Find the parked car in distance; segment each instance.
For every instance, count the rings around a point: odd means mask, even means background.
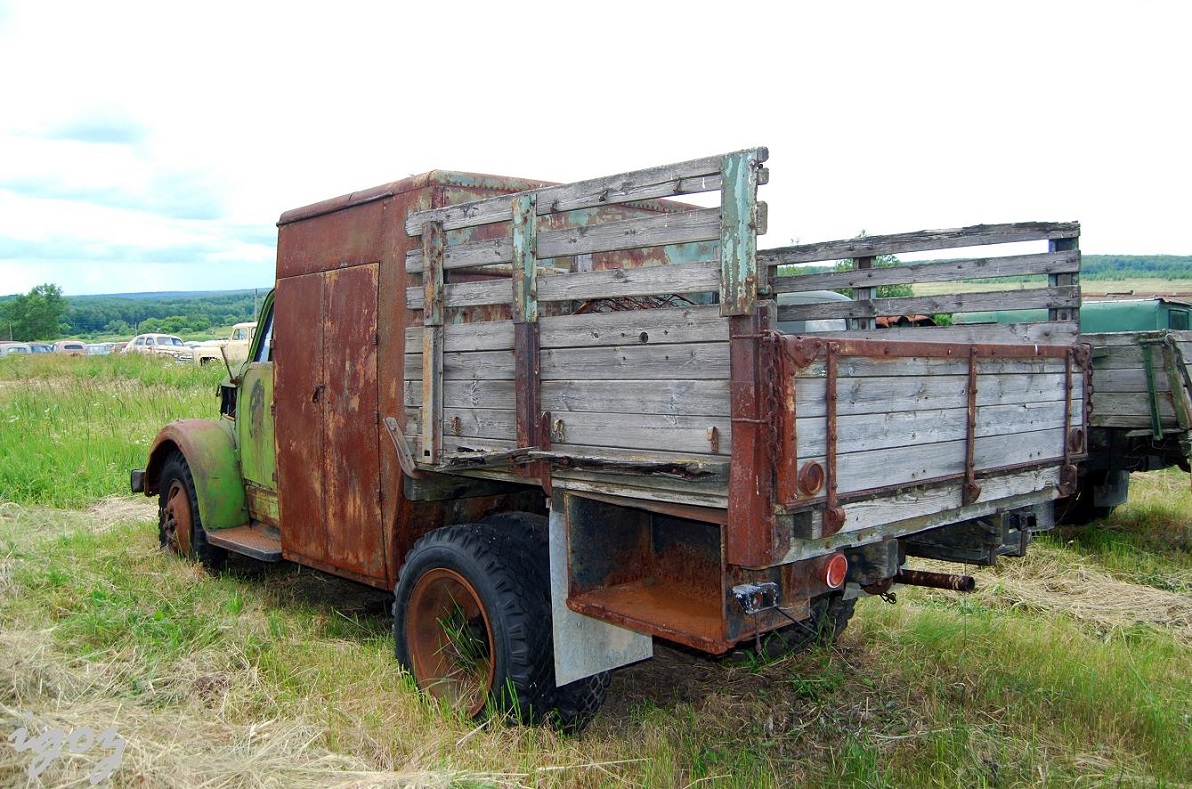
[[[194,357],[193,351],[177,336],[157,333],[140,334],[134,338],[123,348],[122,353],[139,353],[163,356],[172,358],[176,361],[184,363],[190,363]]]
[[[244,361],[247,357],[249,346],[255,333],[257,322],[246,322],[234,324],[230,338],[205,341],[195,348],[194,355],[194,361],[196,365],[204,366],[213,362],[222,364],[225,356],[229,365],[234,365]]]
[[[25,343],[8,341],[2,341],[0,344],[0,356],[5,356],[21,354],[26,355],[32,352],[30,345]]]
[[[54,343],[53,348],[53,352],[73,356],[81,356],[86,354],[86,344],[79,340],[64,339]]]
[[[29,343],[30,351],[35,354],[44,353],[52,353],[54,349],[53,344],[45,343]]]
[[[111,353],[114,343],[94,343],[86,345],[86,355],[108,355]]]

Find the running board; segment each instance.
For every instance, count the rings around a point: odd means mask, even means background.
[[[207,540],[212,545],[267,562],[276,562],[282,560],[282,547],[278,530],[268,526],[249,524],[232,528],[216,530],[207,532]]]

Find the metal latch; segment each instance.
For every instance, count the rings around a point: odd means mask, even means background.
[[[746,615],[752,615],[767,610],[777,608],[779,601],[779,586],[771,581],[757,584],[742,584],[732,587],[732,593]]]

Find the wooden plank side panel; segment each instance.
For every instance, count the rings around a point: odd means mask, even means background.
[[[963,248],[1005,243],[1079,237],[1080,223],[1072,222],[1055,223],[1023,223],[973,226],[942,230],[928,230],[894,235],[874,236],[763,250],[758,253],[759,265],[774,266],[799,263],[809,263],[870,256],[876,256],[942,249]]]
[[[881,414],[896,410],[966,408],[968,382],[967,375],[953,374],[930,376],[852,377],[839,379],[837,389],[837,412],[839,416],[862,414]],[[1004,404],[1063,401],[1066,378],[1063,372],[1040,372],[1036,373],[984,374],[978,376],[977,403],[979,408]],[[826,381],[821,378],[799,378],[796,384],[796,413],[799,418],[823,418],[826,414]],[[1080,412],[1082,376],[1077,374],[1073,380],[1075,414]]]
[[[729,413],[729,381],[701,381],[684,379],[678,380],[554,381],[543,382],[541,399],[542,409],[558,416],[572,411],[656,414],[679,416],[714,416],[727,417]],[[513,410],[516,385],[513,381],[487,381],[483,385],[471,380],[449,380],[444,387],[444,404],[447,408],[504,409]],[[407,381],[404,390],[406,407],[421,408],[421,389],[417,381]]]
[[[648,266],[542,277],[538,281],[538,299],[543,302],[697,293],[715,291],[719,286],[719,269],[716,263],[693,263],[661,266]],[[495,279],[490,281],[481,281],[446,284],[442,289],[446,308],[460,308],[513,303],[513,285],[511,279]],[[422,309],[423,303],[422,287],[412,287],[407,290],[407,303],[411,309]]]
[[[543,381],[560,380],[598,380],[621,379],[660,380],[685,379],[729,379],[729,359],[728,342],[720,343],[690,343],[674,345],[635,345],[582,348],[565,348],[545,349],[541,350],[541,376]]]
[[[720,174],[723,156],[714,156],[535,190],[540,214],[684,195],[708,191],[719,191],[721,187]],[[510,220],[511,204],[508,198],[490,198],[411,214],[406,219],[406,232],[411,235],[419,234],[424,222],[441,222],[446,230]],[[762,161],[766,160],[765,148],[757,149],[755,155]]]
[[[925,445],[965,439],[968,425],[967,408],[904,410],[895,405],[888,412],[837,417],[837,448],[840,458],[850,453],[901,447],[913,453],[918,451]],[[1005,439],[1004,437],[1064,426],[1065,422],[1065,404],[1062,400],[1046,403],[1022,403],[979,408],[976,420],[976,432],[979,447],[982,440]],[[796,419],[799,457],[824,455],[826,451],[827,424],[824,418]],[[1078,412],[1073,419],[1073,424],[1081,424]]]
[[[1050,308],[1078,308],[1080,301],[1079,286],[1059,286],[995,292],[970,292],[899,298],[874,299],[870,301],[835,301],[817,304],[779,306],[777,313],[780,321],[851,318],[984,311],[1002,309],[1012,303],[1015,309]]]
[[[650,266],[570,274],[541,278],[538,293],[540,301],[547,302],[677,294],[687,294],[717,291],[720,281],[719,264],[710,262],[680,265]]]
[[[932,444],[857,452],[839,455],[837,462],[837,482],[839,495],[844,495],[893,486],[912,485],[945,476],[963,474],[965,466],[966,440],[957,440]],[[1058,464],[1062,461],[1066,429],[1057,428],[1017,435],[1015,442],[1002,439],[977,442],[974,461],[977,471],[991,471],[1018,464],[1052,461]],[[800,458],[800,462],[813,461],[824,465],[827,459],[822,456]]]
[[[632,218],[539,232],[537,243],[537,258],[546,259],[713,241],[720,239],[720,209],[713,208],[674,213],[652,214]],[[495,239],[471,241],[447,245],[444,254],[444,269],[448,270],[513,262],[513,244],[510,236]],[[407,252],[405,266],[408,273],[422,272],[424,263],[422,250],[412,249]]]
[[[692,306],[546,317],[540,318],[540,344],[543,349],[624,345],[641,345],[667,343],[708,342],[728,342],[728,322],[721,317],[717,306]]]
[[[831,339],[867,339],[901,341],[992,344],[1072,345],[1079,339],[1079,327],[1076,322],[1066,321],[1051,322],[1003,324],[958,324],[947,326],[905,327],[824,333],[825,337]]]
[[[866,500],[847,502],[843,505],[846,515],[842,533],[855,532],[864,529],[883,527],[903,521],[957,510],[963,506],[962,483],[958,482],[953,484],[905,489],[895,495],[885,495]],[[982,490],[978,502],[994,502],[1041,491],[1054,491],[1059,483],[1059,467],[1042,467],[980,480]],[[813,517],[813,533],[822,533],[821,517],[818,512]]]
[[[1080,253],[1073,251],[999,257],[987,257],[916,263],[886,267],[827,272],[820,272],[772,278],[770,284],[775,293],[853,288],[872,288],[897,284],[914,284],[930,282],[957,282],[969,279],[1079,272],[1080,266]]]

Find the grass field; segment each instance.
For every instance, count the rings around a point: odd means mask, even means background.
[[[1135,475],[1130,503],[1089,529],[1042,538],[1026,558],[975,570],[979,590],[970,596],[916,589],[899,590],[897,605],[866,599],[838,644],[766,664],[742,654],[715,661],[659,644],[656,659],[616,672],[607,705],[585,734],[571,739],[548,729],[474,725],[424,701],[394,663],[386,596],[295,565],[260,567],[245,560],[217,577],[157,549],[155,504],[127,493],[127,468],[140,464],[156,428],[173,418],[214,414],[216,381],[206,371],[102,357],[0,362],[0,785],[82,785],[109,769],[113,785],[184,786],[992,786],[1180,786],[1192,783],[1192,499],[1188,475],[1174,471]]]

